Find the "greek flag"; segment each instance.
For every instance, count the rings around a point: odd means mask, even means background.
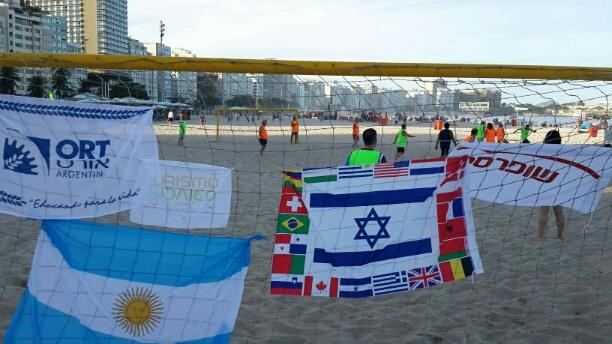
[[[230,338],[240,304],[250,255],[250,240],[209,237],[160,232],[75,221],[44,221],[35,252],[28,284],[5,338],[5,343],[39,342],[110,343],[174,343],[178,342],[197,343],[226,343]]]

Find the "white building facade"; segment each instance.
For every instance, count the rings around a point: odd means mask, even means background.
[[[172,73],[172,99],[189,104],[195,104],[197,93],[197,72],[192,72],[176,71]],[[171,55],[175,57],[197,57],[191,51],[180,48],[172,48]]]

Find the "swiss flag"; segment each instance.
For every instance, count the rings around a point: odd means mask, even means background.
[[[307,214],[307,210],[305,205],[302,200],[301,196],[296,193],[283,193],[281,196],[281,200],[278,212],[286,214]]]

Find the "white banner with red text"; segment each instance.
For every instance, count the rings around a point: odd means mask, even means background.
[[[473,197],[482,200],[502,204],[524,206],[550,206],[557,205],[574,209],[583,213],[591,213],[597,208],[597,204],[612,175],[612,149],[590,145],[520,144],[500,144],[470,143],[461,145],[449,156],[454,157],[469,155],[470,184]]]

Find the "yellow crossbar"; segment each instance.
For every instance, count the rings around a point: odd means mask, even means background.
[[[35,67],[109,69],[183,71],[204,72],[285,74],[302,75],[353,76],[408,77],[442,77],[475,78],[534,79],[579,80],[612,80],[612,68],[608,67],[537,66],[531,65],[448,64],[414,63],[350,62],[237,59],[168,57],[150,57],[115,55],[66,54],[22,53],[1,53],[0,58],[0,66],[15,67]]]

